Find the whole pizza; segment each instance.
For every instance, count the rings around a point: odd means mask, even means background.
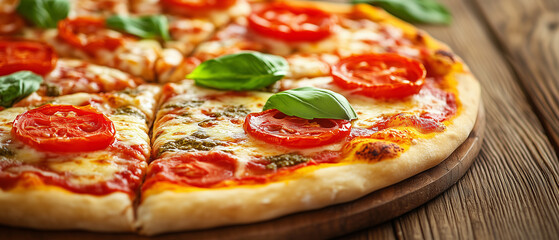
[[[425,33],[377,8],[364,4],[348,5],[299,1],[191,0],[2,0],[0,6],[0,224],[45,229],[78,229],[109,232],[135,232],[146,235],[256,222],[357,199],[374,191],[394,184],[435,166],[449,156],[470,134],[477,117],[480,100],[480,86],[466,65],[447,47]]]

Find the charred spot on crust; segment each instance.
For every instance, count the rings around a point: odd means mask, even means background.
[[[436,55],[447,57],[449,59],[453,62],[456,62],[454,54],[448,51],[439,49],[439,50],[436,51],[435,54]]]
[[[369,142],[362,145],[361,149],[357,150],[355,154],[358,159],[365,160],[372,162],[380,161],[386,159],[393,158],[399,155],[399,154],[405,150],[396,144],[378,141],[374,142]]]
[[[415,36],[415,41],[416,41],[420,43],[424,43],[425,41],[425,34],[423,32],[419,31],[418,31]]]
[[[457,60],[454,54],[446,50],[441,49],[431,52],[425,56],[424,62],[427,72],[427,76],[443,76],[447,74],[452,71],[453,67]]]

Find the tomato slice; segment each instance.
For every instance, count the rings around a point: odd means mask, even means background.
[[[262,112],[248,114],[245,120],[244,129],[249,135],[255,138],[268,143],[294,148],[308,148],[321,146],[337,142],[345,138],[349,135],[352,126],[350,121],[337,119],[315,119],[309,120],[293,116],[288,116],[276,109],[270,109]]]
[[[237,0],[161,0],[160,2],[164,8],[168,11],[172,13],[181,14],[198,14],[201,12],[205,12],[210,10],[214,10],[225,9],[235,4]]]
[[[250,29],[257,33],[265,36],[290,42],[295,41],[317,41],[325,38],[331,35],[335,24],[334,17],[328,13],[318,9],[291,6],[284,3],[272,4],[260,10],[256,11],[249,15],[248,19]]]
[[[223,181],[234,178],[234,174],[236,171],[236,161],[231,155],[221,152],[213,151],[211,152],[204,152],[188,153],[177,155],[173,155],[170,157],[159,159],[151,163],[148,172],[147,180],[144,185],[144,189],[157,182],[166,181],[200,187],[208,187]]]
[[[123,37],[111,36],[108,34],[104,19],[91,17],[81,17],[73,19],[66,19],[58,22],[58,37],[71,45],[92,54],[96,52],[100,49],[114,50],[123,44]]]
[[[353,56],[343,59],[331,69],[331,74],[335,83],[342,88],[354,90],[360,94],[375,98],[389,98],[394,99],[403,98],[418,93],[421,89],[425,82],[426,71],[422,63],[416,60],[399,55],[390,53],[384,54],[374,54]]]
[[[22,18],[18,15],[14,13],[0,13],[0,35],[8,35],[16,33],[20,31],[24,24]]]
[[[7,75],[19,71],[28,70],[40,75],[45,75],[54,69],[58,58],[52,47],[44,43],[30,40],[6,39],[0,39],[0,76]]]
[[[103,149],[110,145],[115,140],[115,129],[113,123],[106,116],[90,106],[79,107],[68,105],[45,105],[38,108],[30,110],[17,116],[12,125],[12,131],[16,138],[26,144],[40,151],[61,152],[76,152],[91,151]]]

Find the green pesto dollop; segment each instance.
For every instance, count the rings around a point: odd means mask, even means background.
[[[247,116],[251,111],[243,105],[227,105],[222,108],[212,111],[212,116],[217,118],[220,117],[239,118],[243,118]]]
[[[189,100],[172,103],[169,103],[163,106],[164,109],[177,108],[193,108],[200,107],[206,101],[202,100],[198,100],[194,99],[195,100]]]
[[[146,117],[144,113],[133,107],[129,106],[123,106],[125,107],[121,107],[114,110],[113,114],[116,115],[124,115],[135,116],[140,118],[146,120]]]
[[[266,165],[267,170],[268,169],[275,170],[279,168],[286,167],[294,166],[299,164],[308,162],[311,159],[309,158],[296,153],[286,153],[288,154],[284,154],[278,155],[265,157],[265,160],[269,161],[270,163]]]
[[[52,84],[47,84],[49,83],[45,84],[46,94],[46,95],[50,97],[54,97],[62,95],[62,88],[59,86]]]
[[[13,151],[8,148],[4,146],[0,146],[0,157],[12,157],[16,154]]]
[[[164,144],[160,147],[158,151],[158,156],[165,152],[181,150],[184,151],[192,151],[196,150],[201,151],[208,151],[218,146],[223,145],[222,141],[210,139],[208,134],[200,130],[188,136],[183,138],[168,142]]]

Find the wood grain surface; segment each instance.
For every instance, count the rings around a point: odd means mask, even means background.
[[[480,155],[468,173],[453,187],[429,203],[393,221],[346,236],[347,239],[559,239],[559,163],[557,155],[559,135],[559,0],[438,0],[450,9],[454,18],[450,26],[419,26],[437,38],[449,44],[466,62],[481,82],[487,117],[487,126],[485,138]]]

